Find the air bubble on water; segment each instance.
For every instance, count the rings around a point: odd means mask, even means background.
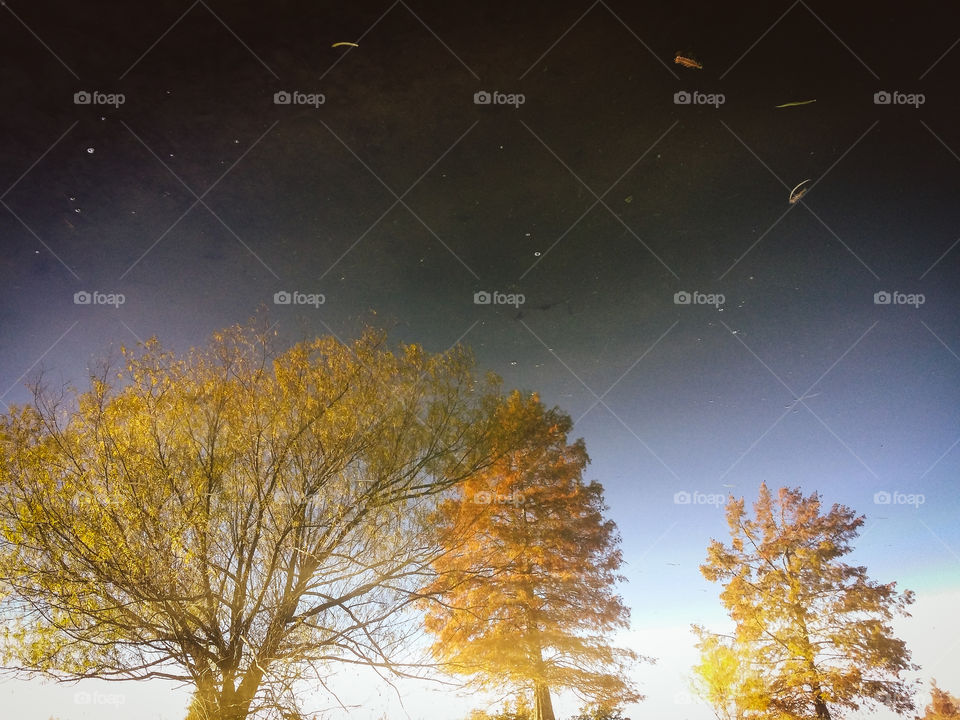
[[[88,147],[85,151],[89,154],[93,154],[95,150],[94,149],[93,147]]]
[[[535,251],[534,253],[535,257],[539,257],[541,256],[541,252],[539,251]]]
[[[510,362],[511,366],[515,366],[519,364],[518,363],[517,361],[512,361]]]

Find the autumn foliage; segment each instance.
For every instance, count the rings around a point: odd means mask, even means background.
[[[718,699],[726,717],[767,717],[828,720],[859,709],[866,701],[902,713],[913,710],[912,688],[902,677],[903,672],[917,669],[904,642],[893,635],[890,621],[896,614],[907,616],[906,607],[914,601],[912,591],[897,592],[894,582],[882,584],[869,580],[865,567],[843,563],[864,520],[845,506],[836,505],[823,514],[817,493],[804,497],[799,490],[783,488],[775,496],[762,484],[752,518],[745,512],[744,501],[730,498],[726,510],[732,543],[711,542],[701,571],[708,580],[724,584],[720,597],[736,627],[732,637],[714,639],[699,627],[704,661],[698,669],[701,685],[716,708]]]
[[[215,334],[207,346],[178,356],[153,340],[123,354],[123,364],[91,377],[89,389],[53,393],[37,384],[33,401],[0,417],[0,661],[7,670],[62,679],[169,679],[193,687],[188,720],[300,717],[300,688],[322,686],[331,669],[352,662],[399,675],[432,674],[437,667],[514,702],[501,716],[554,720],[553,693],[567,689],[586,703],[580,719],[615,720],[625,705],[642,699],[629,676],[638,653],[615,645],[614,634],[629,627],[629,610],[616,591],[623,559],[600,482],[583,480],[589,460],[583,440],[569,441],[573,423],[565,412],[546,408],[536,394],[502,394],[496,377],[478,378],[469,352],[461,347],[433,355],[414,345],[386,348],[384,333],[370,330],[348,345],[328,336],[278,350],[263,328],[235,327]],[[890,625],[913,601],[913,593],[870,580],[865,568],[844,562],[864,520],[844,505],[822,509],[819,496],[785,488],[773,495],[763,484],[751,515],[742,499],[726,503],[729,543],[712,540],[701,573],[722,586],[720,597],[734,628],[728,635],[696,627],[701,655],[693,684],[722,720],[829,720],[882,705],[901,715],[914,711],[910,653]],[[946,720],[960,716],[957,699],[935,686],[922,720]]]
[[[601,484],[581,479],[589,460],[582,439],[568,444],[571,418],[557,410],[546,410],[536,395],[513,394],[497,419],[512,447],[488,469],[468,479],[452,498],[441,504],[435,516],[438,538],[447,551],[431,565],[438,577],[423,591],[434,599],[427,603],[426,627],[435,637],[433,652],[449,671],[468,676],[480,687],[521,689],[533,693],[535,718],[553,720],[551,688],[570,688],[588,700],[616,704],[640,699],[624,674],[627,665],[638,657],[631,651],[611,647],[608,633],[628,626],[629,611],[613,590],[622,561],[614,522],[605,519]]]
[[[57,678],[170,679],[194,686],[191,718],[240,720],[251,714],[286,718],[297,711],[296,682],[322,683],[332,663],[366,663],[388,670],[400,667],[412,629],[397,622],[412,601],[435,546],[425,543],[422,522],[440,492],[467,479],[489,462],[499,390],[473,374],[471,356],[460,347],[434,356],[413,345],[390,351],[381,332],[369,331],[348,346],[328,336],[275,351],[271,334],[256,328],[233,328],[215,335],[208,346],[182,355],[164,351],[155,339],[124,355],[124,367],[92,377],[90,390],[62,394],[36,389],[35,402],[0,419],[0,609],[4,614],[3,663],[25,674],[43,673]]]
[[[924,715],[917,720],[955,720],[960,718],[960,699],[939,687],[935,679],[931,683],[931,701],[925,708]]]

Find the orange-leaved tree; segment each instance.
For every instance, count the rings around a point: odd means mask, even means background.
[[[931,680],[931,703],[925,707],[924,715],[917,720],[952,720],[960,718],[960,698],[957,697],[938,687],[936,680]]]
[[[837,504],[823,514],[817,493],[804,497],[798,489],[781,488],[775,497],[763,484],[754,507],[754,519],[746,516],[743,499],[729,498],[726,510],[732,541],[729,547],[714,539],[709,545],[707,562],[700,569],[708,580],[725,584],[720,597],[736,627],[728,642],[736,657],[749,658],[748,677],[762,679],[762,697],[758,697],[756,681],[750,681],[751,706],[765,708],[761,717],[830,719],[858,709],[865,700],[885,706],[901,714],[913,709],[912,688],[902,677],[903,672],[917,669],[904,642],[893,635],[890,620],[897,614],[907,616],[906,607],[914,601],[912,591],[896,592],[896,583],[879,584],[868,579],[866,568],[842,562],[864,521],[849,508]]]
[[[499,423],[510,448],[487,470],[469,479],[435,512],[436,531],[447,552],[432,564],[437,576],[426,589],[426,629],[435,636],[432,653],[450,671],[468,677],[467,685],[532,692],[536,720],[554,720],[550,689],[569,688],[584,700],[615,705],[641,699],[625,672],[638,655],[610,644],[609,633],[628,626],[629,610],[614,590],[622,560],[615,523],[604,518],[603,488],[597,481],[585,483],[581,476],[589,460],[582,439],[570,444],[566,438],[572,426],[571,418],[557,409],[546,409],[536,394],[513,393],[500,412]]]

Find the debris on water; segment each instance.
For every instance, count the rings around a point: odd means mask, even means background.
[[[803,181],[793,188],[790,193],[788,199],[790,204],[796,204],[805,194],[809,188],[803,186],[807,183],[811,182],[811,178]]]
[[[675,55],[674,62],[690,69],[702,69],[702,64],[695,59],[678,53]]]

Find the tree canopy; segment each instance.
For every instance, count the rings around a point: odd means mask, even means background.
[[[740,720],[759,715],[769,707],[770,701],[766,691],[765,680],[755,665],[755,661],[749,654],[752,649],[749,645],[733,642],[732,639],[708,633],[697,627],[701,660],[693,669],[693,688],[697,695],[709,704],[719,720]]]
[[[476,475],[491,462],[500,396],[495,378],[476,378],[470,354],[459,347],[435,356],[414,345],[388,350],[383,333],[369,330],[349,345],[327,336],[275,351],[271,334],[251,327],[237,327],[215,334],[207,347],[180,356],[163,350],[155,338],[136,351],[123,349],[123,368],[104,367],[87,390],[52,393],[37,384],[33,401],[0,418],[0,612],[6,621],[3,637],[4,666],[29,674],[43,673],[56,678],[173,679],[195,686],[191,715],[212,720],[237,720],[256,713],[279,716],[297,711],[292,684],[307,677],[321,682],[330,662],[358,663],[404,672],[404,639],[411,630],[401,619],[422,585],[435,551],[422,527],[438,493]]]
[[[437,577],[424,591],[437,597],[427,605],[426,627],[435,637],[433,652],[452,671],[469,677],[476,686],[520,689],[533,693],[535,720],[554,720],[550,688],[569,688],[588,701],[616,705],[641,699],[626,675],[626,667],[638,657],[633,651],[611,646],[609,633],[628,626],[629,611],[614,590],[622,560],[615,523],[604,518],[603,487],[597,482],[583,482],[582,474],[589,460],[582,439],[568,444],[571,418],[557,409],[547,410],[536,395],[512,394],[500,419],[508,437],[522,438],[518,448],[505,448],[495,463],[457,488],[455,496],[443,502],[434,517],[440,542],[448,551],[432,563]]]
[[[869,580],[865,567],[848,565],[840,559],[852,551],[852,542],[864,520],[850,509],[837,504],[823,514],[817,493],[804,497],[798,489],[781,488],[774,497],[764,484],[754,505],[754,518],[746,516],[744,500],[729,499],[726,510],[731,537],[730,546],[713,539],[701,571],[708,580],[724,584],[721,599],[735,625],[735,633],[723,642],[700,642],[706,664],[698,670],[700,677],[728,687],[714,698],[729,700],[730,691],[740,691],[739,701],[731,705],[737,714],[728,717],[764,717],[756,711],[773,713],[781,718],[828,720],[859,709],[865,700],[900,713],[913,710],[913,689],[902,677],[903,671],[917,670],[903,641],[894,636],[890,622],[895,615],[909,616],[905,608],[915,599],[911,591],[897,592],[895,582],[882,584]]]
[[[936,680],[931,680],[931,702],[925,707],[924,714],[917,720],[953,720],[960,717],[960,699],[939,687],[938,686]]]

